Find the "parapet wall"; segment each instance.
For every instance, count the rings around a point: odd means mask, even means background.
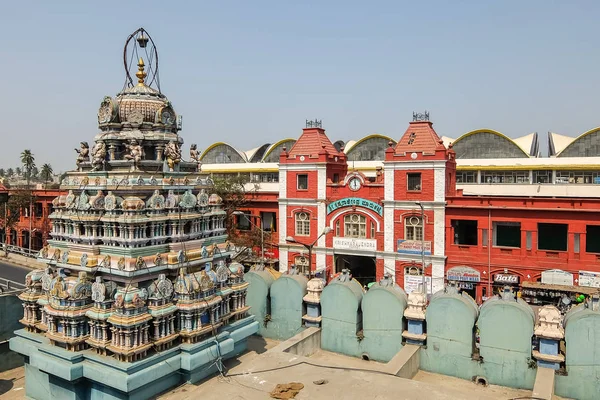
[[[537,335],[540,320],[530,306],[510,293],[502,297],[491,298],[480,307],[468,296],[458,294],[454,288],[447,288],[433,296],[424,310],[426,340],[420,351],[420,369],[469,380],[479,377],[491,384],[532,390],[535,382],[541,348],[539,342],[545,337]],[[407,312],[407,297],[399,286],[379,283],[366,292],[355,280],[335,281],[323,288],[320,297],[321,323],[321,349],[383,362],[389,362],[406,343],[402,336],[412,314]],[[556,323],[556,329],[564,332],[564,343],[562,336],[556,340],[557,348],[566,349],[564,361],[556,361],[555,393],[561,396],[582,399],[595,399],[600,391],[600,312],[582,306],[571,311]],[[294,331],[303,329],[299,311],[311,305],[302,300],[308,291],[300,285],[291,290],[280,278],[268,283],[250,284],[247,298],[254,298],[253,291],[264,293],[266,287],[285,287],[286,290],[271,291],[261,299],[273,312],[265,321],[261,334],[283,340],[291,338]],[[250,272],[246,275],[252,283],[260,276]],[[251,313],[262,308],[253,306]],[[281,325],[295,328],[282,330]],[[562,358],[560,351],[557,360]]]

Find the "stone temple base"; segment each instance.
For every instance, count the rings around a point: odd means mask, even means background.
[[[196,382],[218,371],[214,361],[220,356],[225,360],[236,356],[246,350],[248,337],[257,332],[259,324],[251,316],[222,327],[218,335],[193,344],[182,344],[132,363],[121,362],[112,357],[98,355],[92,350],[72,352],[51,345],[45,337],[22,330],[16,331],[16,336],[10,339],[10,349],[25,356],[25,386],[27,398],[38,400],[63,399],[88,399],[92,400],[119,399],[135,400],[152,398],[160,393],[184,382]]]

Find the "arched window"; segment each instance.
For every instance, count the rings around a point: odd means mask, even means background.
[[[362,238],[366,238],[366,218],[364,215],[356,214],[349,214],[344,217],[344,224],[345,222],[344,231],[344,237]]]
[[[307,256],[302,255],[294,257],[294,261],[297,268],[298,266],[301,271],[302,269],[302,268],[310,266],[309,265],[309,261]]]
[[[304,212],[299,212],[295,214],[295,234],[299,236],[310,236],[310,217],[308,213]]]
[[[410,267],[405,267],[405,275],[420,276],[422,275],[422,270],[420,267],[416,266],[408,266]]]
[[[421,217],[415,216],[410,216],[405,219],[405,240],[423,240],[423,222]]]

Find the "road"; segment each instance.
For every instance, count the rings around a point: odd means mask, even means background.
[[[24,284],[26,274],[32,270],[25,267],[18,266],[1,261],[0,262],[0,278],[4,278],[7,279]]]

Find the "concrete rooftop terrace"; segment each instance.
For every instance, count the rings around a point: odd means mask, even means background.
[[[345,356],[320,350],[308,357],[276,351],[279,342],[255,336],[249,339],[248,351],[236,359],[227,360],[224,364],[226,373],[224,377],[217,375],[196,384],[185,384],[159,397],[160,400],[188,400],[201,398],[205,400],[260,400],[270,398],[270,393],[277,384],[300,382],[305,386],[294,399],[393,399],[420,400],[433,399],[445,400],[455,399],[500,400],[532,398],[532,392],[528,390],[521,390],[492,385],[485,387],[461,379],[420,371],[411,380],[368,370],[381,370],[384,364]],[[314,384],[320,380],[327,380],[325,384]],[[552,399],[562,399],[556,396]]]
[[[267,352],[279,345],[278,341],[252,336],[248,342],[248,351],[237,358],[228,360],[223,364],[227,375],[223,378],[219,374],[195,384],[186,384],[160,395],[159,400],[189,400],[201,398],[205,400],[261,400],[270,398],[269,393],[280,383],[301,382],[305,387],[296,395],[295,399],[420,399],[444,400],[457,399],[492,400],[531,399],[532,391],[515,389],[492,385],[484,387],[471,382],[452,377],[420,371],[411,380],[375,372],[357,371],[352,369],[381,369],[384,364],[359,359],[319,350],[309,357],[275,351]],[[0,373],[0,400],[20,400],[25,399],[24,367],[20,367]],[[318,385],[312,383],[319,380],[328,380],[326,384]],[[555,400],[564,399],[554,395]]]

